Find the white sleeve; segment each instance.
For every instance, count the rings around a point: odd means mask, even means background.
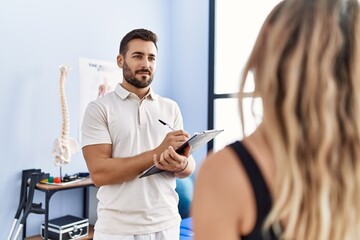
[[[85,112],[81,128],[81,148],[88,145],[99,144],[110,144],[112,143],[108,127],[107,113],[105,108],[100,108],[102,107],[94,102],[88,104]]]

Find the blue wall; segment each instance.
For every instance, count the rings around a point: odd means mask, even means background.
[[[0,83],[0,149],[1,153],[0,188],[1,203],[0,210],[0,239],[6,239],[12,223],[19,199],[21,173],[22,169],[39,168],[53,175],[59,175],[59,169],[54,164],[51,152],[53,141],[60,135],[61,117],[58,94],[59,74],[59,64],[70,64],[71,68],[66,85],[66,92],[70,113],[70,136],[79,137],[79,94],[78,63],[79,57],[109,61],[115,61],[121,37],[131,29],[140,27],[149,28],[159,35],[159,54],[157,71],[153,86],[158,93],[172,98],[178,102],[183,112],[185,127],[189,133],[206,129],[207,119],[208,29],[208,0],[191,1],[187,0],[138,0],[134,1],[116,0],[97,1],[91,0],[64,1],[26,0],[0,0]],[[81,190],[70,190],[57,193],[51,199],[50,219],[67,214],[81,215]],[[73,156],[71,163],[63,167],[63,172],[69,174],[87,170],[80,151]],[[43,215],[30,214],[28,218],[28,235],[38,234]],[[206,150],[202,149],[193,155],[200,162],[205,156]],[[36,192],[35,202],[43,201],[44,197],[43,193]]]

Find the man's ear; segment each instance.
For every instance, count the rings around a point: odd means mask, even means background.
[[[124,59],[123,56],[119,54],[117,57],[117,64],[121,69],[123,66]]]

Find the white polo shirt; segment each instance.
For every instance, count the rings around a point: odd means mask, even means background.
[[[112,154],[113,158],[134,156],[146,151],[153,149],[159,145],[170,130],[158,121],[160,119],[170,124],[176,129],[183,129],[183,121],[178,105],[173,100],[159,96],[150,89],[149,93],[141,100],[137,95],[125,90],[119,83],[114,92],[109,93],[103,97],[89,103],[84,116],[82,127],[82,146],[97,144],[112,144]],[[178,195],[175,190],[176,182],[174,173],[163,172],[143,178],[137,178],[121,184],[101,186],[97,194],[98,202],[98,219],[94,227],[99,231],[112,234],[142,234],[160,231],[179,225],[181,219],[178,210]]]

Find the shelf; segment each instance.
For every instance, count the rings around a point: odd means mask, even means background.
[[[93,238],[94,227],[95,226],[91,225],[89,227],[89,234],[86,236],[79,238],[77,239],[86,240],[92,240]],[[25,240],[43,240],[43,238],[39,235],[35,236],[33,236],[25,238]]]
[[[71,189],[76,189],[83,188],[83,201],[84,199],[83,208],[83,217],[88,218],[88,211],[89,192],[88,188],[94,185],[91,178],[85,178],[78,181],[71,182],[62,184],[61,185],[53,184],[40,183],[36,184],[35,189],[40,191],[45,192],[45,219],[44,223],[46,227],[44,228],[46,233],[48,225],[48,221],[50,206],[50,200],[53,194],[59,191],[63,191]],[[86,240],[89,239],[93,239],[93,228],[90,224],[89,229],[89,235],[77,239],[82,239]],[[23,238],[26,240],[43,240],[40,234],[39,235]],[[26,233],[26,229],[24,229],[23,235],[27,236]],[[45,236],[49,234],[44,233]]]

